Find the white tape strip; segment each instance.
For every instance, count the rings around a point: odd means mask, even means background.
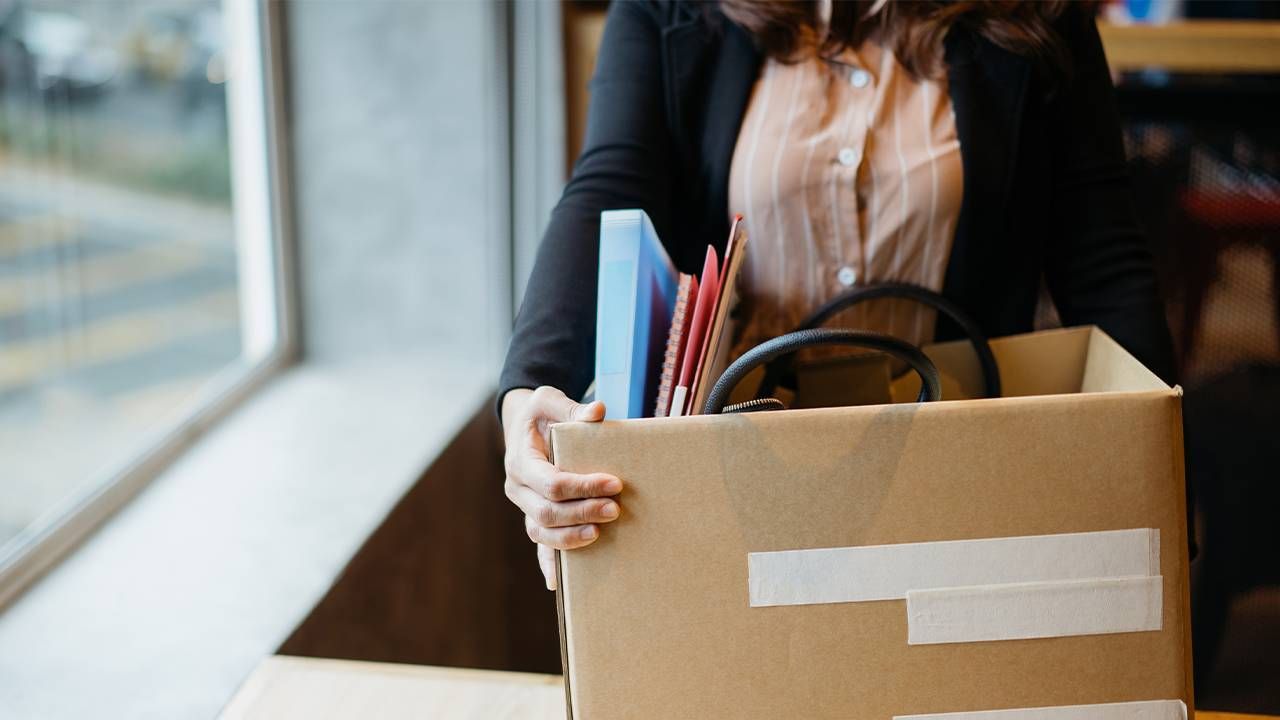
[[[1162,577],[1150,576],[934,589],[908,591],[906,599],[908,622],[908,644],[912,645],[1073,636],[1161,630],[1162,621]]]
[[[1185,704],[1179,700],[1152,701],[1015,709],[894,716],[894,720],[1186,720],[1187,712]]]
[[[1080,533],[753,553],[748,554],[749,602],[754,607],[903,599],[909,590],[1152,575],[1159,574],[1159,530],[1146,528]]]

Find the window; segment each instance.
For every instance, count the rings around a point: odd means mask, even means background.
[[[251,379],[277,365],[288,343],[281,309],[282,285],[268,137],[270,124],[264,7],[253,0],[0,0],[0,599],[19,574],[31,575],[30,550],[70,544],[125,499],[206,419]]]

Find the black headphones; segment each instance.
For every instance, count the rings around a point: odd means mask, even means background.
[[[780,409],[783,403],[770,397],[782,379],[794,375],[793,354],[808,347],[839,345],[859,347],[882,351],[905,363],[922,378],[922,386],[918,402],[940,400],[940,383],[936,366],[914,345],[890,336],[864,331],[819,328],[834,315],[859,303],[880,298],[909,299],[935,309],[955,322],[967,335],[976,352],[983,376],[986,397],[1000,397],[1001,383],[997,364],[986,337],[976,323],[956,305],[939,294],[919,286],[903,283],[885,283],[851,290],[829,301],[812,314],[798,329],[761,344],[746,353],[729,366],[713,387],[704,408],[705,414]],[[752,370],[766,363],[765,376],[754,400],[725,408],[724,404],[735,385]]]

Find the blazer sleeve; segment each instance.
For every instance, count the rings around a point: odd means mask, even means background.
[[[1096,324],[1169,384],[1176,381],[1172,344],[1157,284],[1153,261],[1135,211],[1111,77],[1095,22],[1086,13],[1071,7],[1057,25],[1074,57],[1073,73],[1051,103],[1050,116],[1053,120],[1053,190],[1045,271],[1048,288],[1065,325]]]
[[[647,2],[614,2],[609,9],[590,90],[586,134],[583,148],[541,241],[524,298],[516,319],[498,390],[498,409],[506,392],[517,388],[556,387],[575,399],[583,395],[593,378],[596,310],[599,220],[601,210],[641,207],[649,214],[660,234],[668,227],[670,207],[668,174],[670,137],[665,120],[659,13]]]

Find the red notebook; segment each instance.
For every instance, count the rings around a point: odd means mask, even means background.
[[[688,329],[685,335],[684,347],[681,353],[681,365],[677,385],[672,395],[669,416],[676,417],[686,414],[688,393],[697,369],[706,332],[710,322],[719,290],[719,262],[714,247],[708,246],[700,282],[692,310]]]
[[[727,243],[723,267],[719,275],[717,293],[703,341],[697,368],[688,391],[686,414],[700,414],[707,395],[727,360],[732,332],[729,326],[728,316],[735,303],[737,276],[745,258],[746,231],[742,216],[735,215]]]

